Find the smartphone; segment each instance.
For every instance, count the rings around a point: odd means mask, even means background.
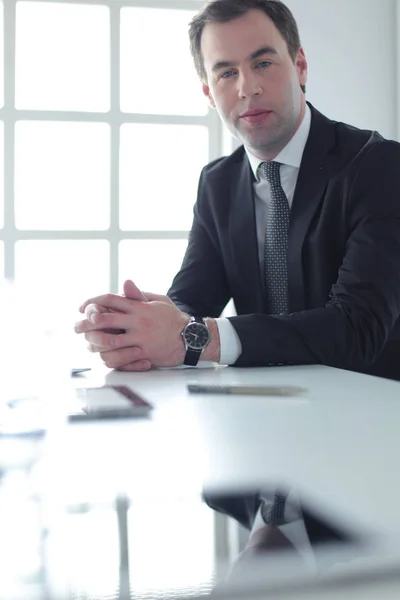
[[[61,407],[60,416],[66,415],[69,422],[103,419],[143,418],[149,416],[153,406],[126,386],[101,386],[103,387],[76,388],[68,399],[67,404]],[[28,396],[14,398],[0,405],[0,437],[39,437],[43,436],[51,425],[54,415],[53,407],[49,407],[49,399],[45,400],[39,396]],[[54,404],[58,401],[55,393]]]
[[[138,394],[126,386],[115,386],[107,385],[100,387],[77,388],[74,400],[68,408],[68,420],[72,422],[77,421],[84,421],[102,419],[141,418],[149,416],[153,406]]]

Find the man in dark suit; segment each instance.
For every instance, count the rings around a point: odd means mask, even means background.
[[[124,296],[108,295],[88,300],[81,307],[87,318],[76,325],[77,332],[84,332],[93,352],[99,352],[107,366],[124,370],[145,370],[155,366],[196,365],[198,360],[210,360],[240,366],[309,364],[317,363],[400,379],[400,144],[384,140],[378,133],[360,130],[328,119],[305,101],[307,63],[293,16],[284,4],[275,0],[215,0],[207,4],[193,20],[190,31],[192,51],[205,94],[231,132],[244,144],[229,157],[212,162],[201,174],[193,224],[183,265],[166,297],[140,292],[131,281],[125,283]],[[227,319],[218,318],[230,298],[234,300],[237,316]]]
[[[307,65],[292,14],[280,2],[261,0],[218,0],[207,5],[193,21],[191,29],[192,49],[204,92],[229,128],[245,144],[229,157],[215,161],[203,169],[186,256],[168,294],[175,306],[166,298],[147,293],[147,303],[140,303],[141,293],[129,282],[123,296],[92,299],[83,305],[94,322],[87,320],[77,326],[110,367],[131,370],[182,364],[189,351],[190,335],[184,344],[181,335],[192,315],[209,318],[196,330],[190,336],[205,345],[188,361],[211,360],[240,366],[320,363],[400,379],[400,144],[384,140],[378,133],[360,130],[328,119],[305,101]],[[268,232],[269,219],[274,225],[281,208],[273,206],[274,195],[282,196],[282,190],[287,199],[287,227],[268,249],[273,232]],[[279,163],[280,188],[273,190],[262,169],[269,163]],[[216,321],[230,297],[234,300],[238,316]],[[285,300],[273,306],[274,288]],[[99,308],[104,304],[118,313]],[[119,335],[104,330],[124,330]],[[273,260],[278,252],[280,261]]]

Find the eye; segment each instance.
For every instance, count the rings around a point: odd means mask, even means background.
[[[257,62],[256,68],[259,68],[264,69],[269,67],[272,63],[269,61],[268,61],[265,60],[258,63]]]
[[[220,78],[226,79],[231,77],[235,73],[234,70],[230,70],[223,72],[220,76]]]

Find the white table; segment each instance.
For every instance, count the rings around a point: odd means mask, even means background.
[[[398,534],[400,530],[400,491],[398,462],[400,443],[400,383],[383,380],[319,366],[302,367],[242,369],[222,368],[153,371],[139,374],[119,373],[100,368],[70,381],[72,387],[125,384],[142,395],[155,406],[151,418],[134,420],[67,425],[61,421],[48,432],[43,445],[44,457],[35,467],[27,494],[37,490],[40,509],[50,533],[47,539],[42,572],[54,574],[56,586],[63,585],[63,577],[67,577],[65,559],[69,509],[83,514],[87,509],[116,506],[121,560],[119,567],[119,586],[121,597],[128,597],[129,582],[127,528],[129,497],[138,505],[159,509],[168,505],[166,500],[176,502],[198,499],[204,485],[238,491],[267,486],[280,482],[296,486],[304,502],[322,517],[365,533],[377,531]],[[221,384],[291,384],[307,388],[308,392],[297,398],[243,396],[189,395],[185,384],[193,380]],[[398,544],[383,536],[373,540],[373,552],[387,560],[398,553]],[[20,492],[3,498],[10,512],[11,523],[20,523],[19,514],[26,514]],[[67,391],[61,384],[51,397],[58,407]],[[9,554],[10,544],[3,541],[4,550]],[[108,542],[99,533],[99,544]],[[52,582],[42,583],[44,590]]]
[[[94,496],[105,497],[119,490],[142,495],[187,495],[199,493],[203,485],[245,489],[278,482],[294,484],[311,507],[337,521],[365,531],[400,532],[400,383],[321,366],[239,369],[231,368],[164,370],[143,373],[122,373],[100,369],[74,380],[75,387],[108,384],[125,384],[141,394],[155,406],[152,418],[143,420],[72,426],[47,441],[52,447],[51,455],[58,474],[62,470],[64,476],[57,486],[57,493],[73,501]],[[290,384],[306,387],[309,391],[299,398],[279,398],[247,396],[189,395],[185,383],[195,380],[213,383]]]

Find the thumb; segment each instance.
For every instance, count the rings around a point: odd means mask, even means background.
[[[145,294],[143,294],[131,280],[127,280],[124,282],[123,289],[123,293],[126,298],[133,300],[138,300],[142,301],[147,302],[148,300]]]

